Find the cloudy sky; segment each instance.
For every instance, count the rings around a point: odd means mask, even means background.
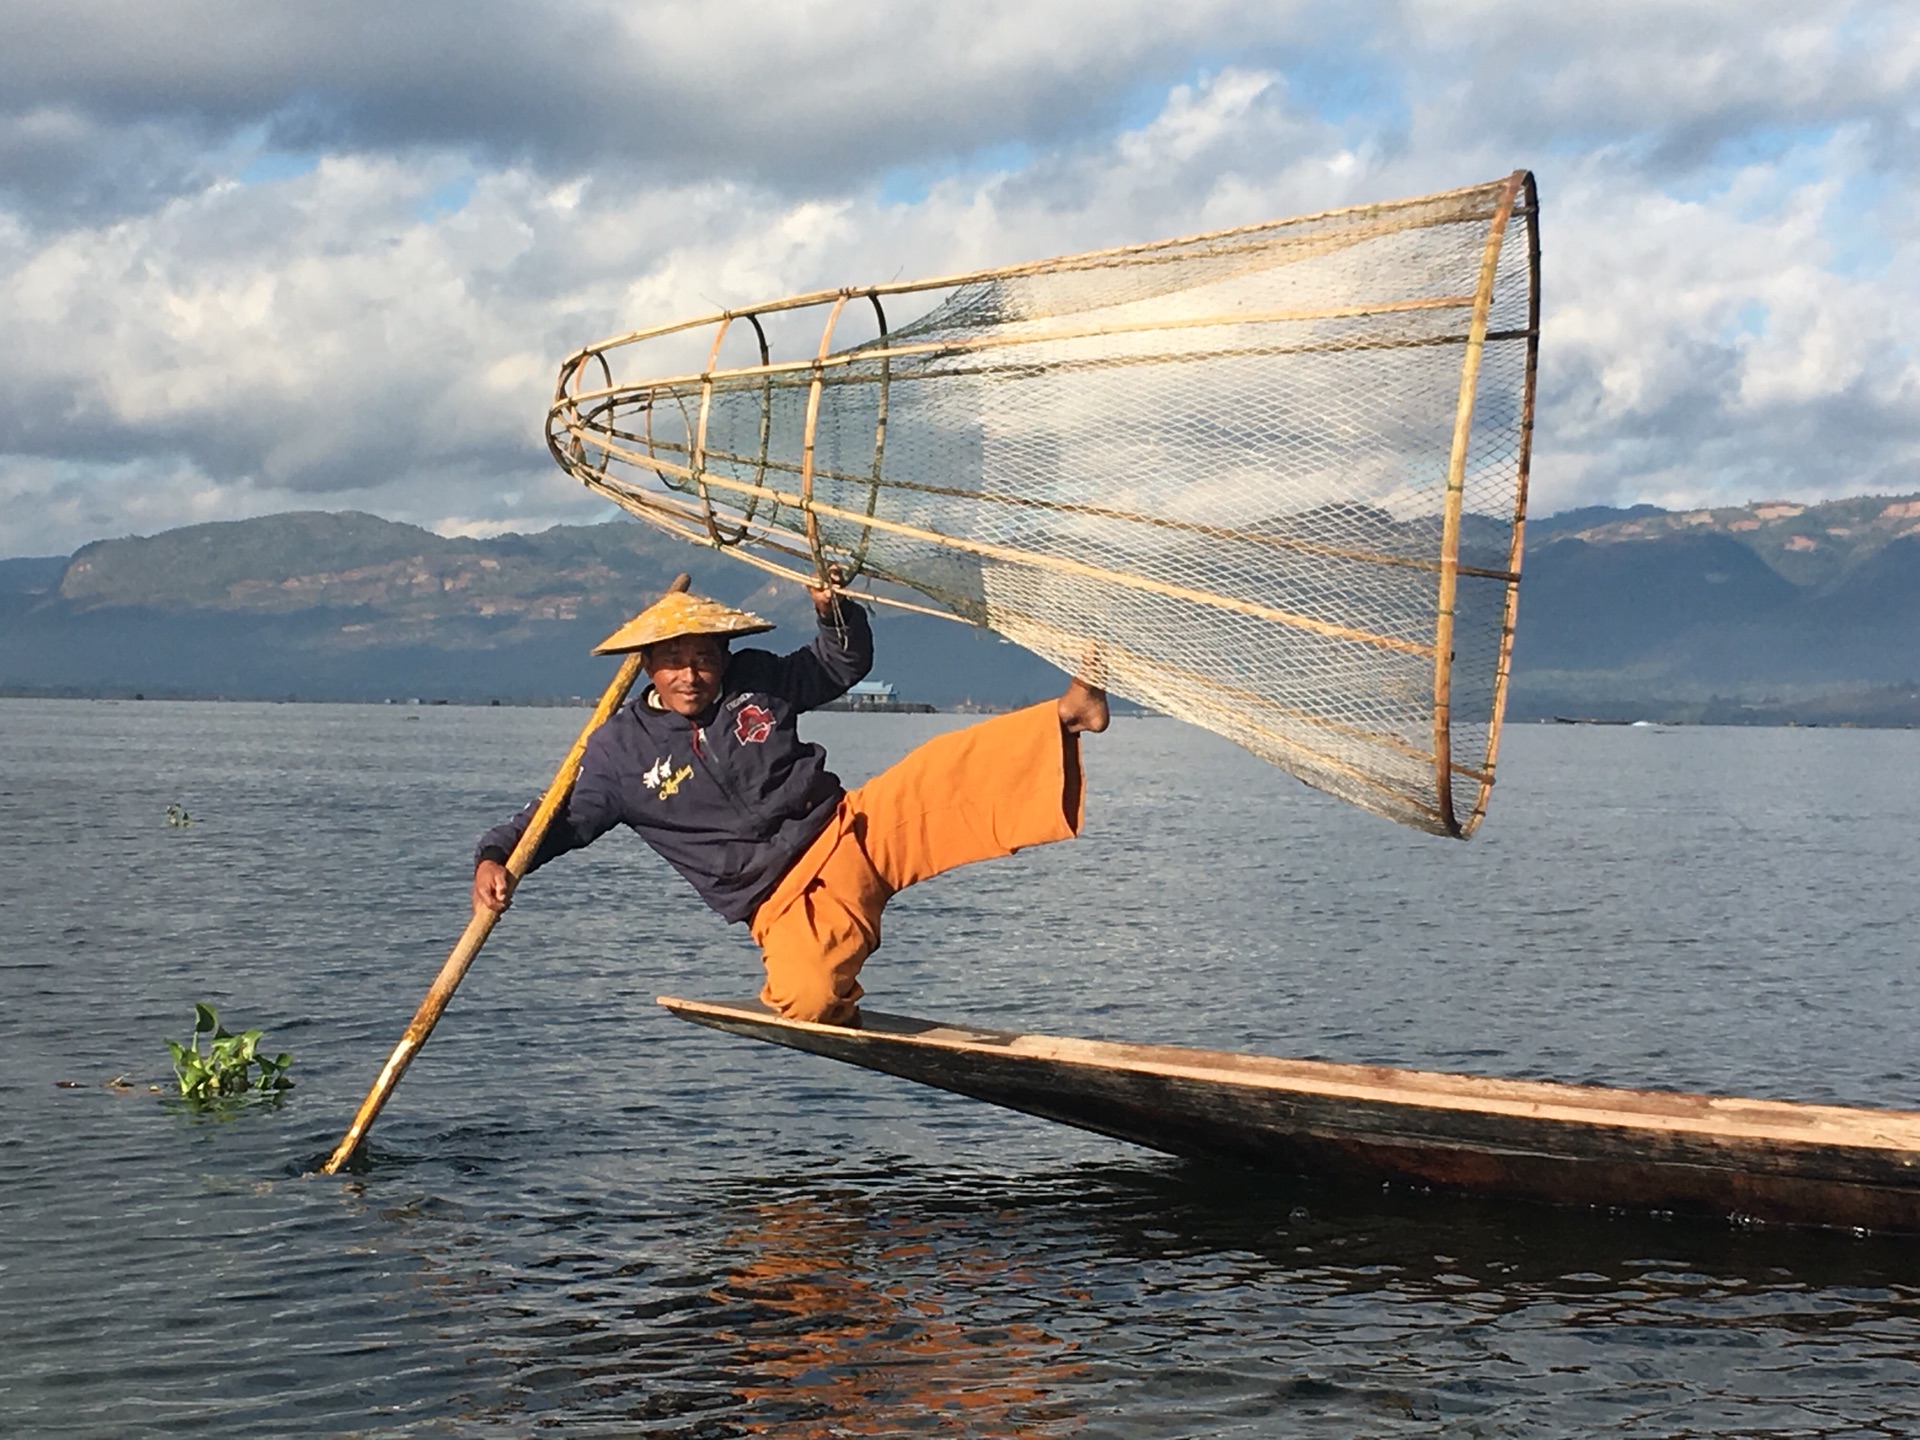
[[[89,539],[301,508],[362,509],[453,533],[537,528],[607,512],[547,459],[540,424],[558,358],[597,336],[801,289],[939,273],[1454,187],[1532,167],[1542,189],[1546,308],[1535,510],[1646,500],[1672,505],[1920,490],[1920,26],[1909,0],[1555,0],[891,0],[705,0],[671,3],[332,0],[328,5],[7,0],[0,36],[0,555],[64,553]]]

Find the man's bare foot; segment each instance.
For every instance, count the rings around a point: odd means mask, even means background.
[[[1061,723],[1068,733],[1099,733],[1106,730],[1110,722],[1110,711],[1106,692],[1075,677],[1058,701],[1058,711]]]

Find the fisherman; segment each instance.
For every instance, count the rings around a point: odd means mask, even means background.
[[[728,922],[746,922],[765,962],[762,1003],[790,1019],[857,1026],[860,967],[881,941],[881,910],[898,890],[958,866],[1078,834],[1084,808],[1078,734],[1106,730],[1110,715],[1105,692],[1076,678],[1058,699],[938,736],[852,792],[827,769],[825,751],[797,736],[797,716],[840,697],[872,667],[873,639],[866,611],[850,600],[824,588],[811,590],[819,629],[810,645],[781,657],[760,649],[729,650],[731,640],[774,628],[759,617],[686,592],[670,593],[596,647],[595,653],[639,652],[651,683],[590,737],[576,783],[531,861],[530,871],[626,822]],[[505,910],[513,888],[504,864],[536,808],[531,805],[479,839],[472,889],[474,907]]]

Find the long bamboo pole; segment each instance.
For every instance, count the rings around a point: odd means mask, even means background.
[[[896,295],[953,288],[972,283],[1113,266],[1121,262],[1152,263],[1164,251],[1169,262],[1187,258],[1180,252],[1202,241],[1216,244],[1237,237],[1276,233],[1348,217],[1361,217],[1375,223],[1358,223],[1319,238],[1317,244],[1329,250],[1351,246],[1384,234],[1425,225],[1490,218],[1500,181],[1411,199],[1333,209],[1278,221],[1264,221],[1226,229],[1000,267],[915,280],[817,291],[646,328],[598,341],[567,356],[562,363],[562,374],[591,355],[740,316],[772,314],[831,302],[837,298],[861,295]],[[1410,221],[1398,217],[1407,212],[1422,212],[1432,218]],[[1265,249],[1271,243],[1264,235],[1244,248]],[[1293,242],[1300,249],[1312,242]]]
[[[1524,335],[1527,344],[1520,418],[1516,483],[1498,655],[1480,788],[1472,811],[1461,827],[1463,838],[1471,835],[1484,817],[1488,806],[1508,695],[1519,592],[1519,580],[1525,536],[1539,359],[1541,258],[1537,186],[1532,173],[1525,171],[1516,212],[1525,219],[1528,249],[1528,325]]]
[[[1030,566],[1247,615],[1332,638],[1415,655],[1434,655],[1432,645],[1346,626],[1252,602],[1054,555],[947,535],[916,526],[856,512],[818,500],[709,474],[704,483],[734,492],[757,493],[797,511],[808,511],[981,557]],[[601,442],[610,458],[617,457],[635,466],[692,478],[690,467],[644,455],[608,441]],[[639,498],[614,481],[599,479],[598,472],[576,473],[584,484],[618,503]]]
[[[1507,226],[1523,183],[1531,180],[1530,171],[1515,171],[1502,186],[1500,201],[1488,226],[1462,369],[1448,466],[1436,612],[1433,728],[1437,798],[1447,833],[1458,838],[1466,838],[1454,808],[1452,795],[1451,708],[1458,565],[1466,472],[1473,415],[1478,396],[1478,382]]]
[[[607,399],[627,400],[642,392],[655,395],[697,386],[731,388],[726,382],[778,378],[795,385],[814,385],[816,372],[869,366],[877,361],[935,358],[1014,347],[1174,331],[1300,323],[1423,311],[1471,310],[1475,296],[1441,296],[1340,307],[1270,312],[1237,312],[1216,316],[1190,316],[1056,328],[1033,327],[1017,332],[1002,331],[975,337],[865,345],[835,354],[830,349],[831,327],[847,297],[873,294],[867,290],[838,291],[820,353],[813,360],[793,360],[677,374],[648,380],[641,386],[611,383],[597,390],[561,391],[549,406],[549,416]],[[1323,342],[1284,347],[1270,346],[1195,353],[1195,360],[1244,353],[1301,353],[1362,348],[1410,348],[1439,343],[1459,343],[1464,337],[1443,334],[1354,342]],[[1104,356],[1096,364],[1111,366],[1124,362]],[[958,372],[944,368],[936,377],[945,379]],[[851,383],[872,383],[863,374]],[[606,349],[630,341],[606,342]],[[590,352],[607,364],[599,349]],[[1156,364],[1166,357],[1149,356]],[[1057,368],[1066,362],[1047,362]]]
[[[478,906],[337,1147],[321,1167],[321,1174],[334,1174],[351,1158],[413,1059],[428,1039],[462,979],[496,924],[501,913]],[[624,701],[639,674],[642,659],[638,652],[627,655],[559,768],[505,865],[513,885],[522,880],[552,821],[573,787],[588,740]],[[687,590],[691,578],[682,572],[668,588],[668,593]]]

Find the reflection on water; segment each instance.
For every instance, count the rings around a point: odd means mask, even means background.
[[[1060,1433],[1071,1411],[1057,1397],[1084,1374],[1067,1343],[1017,1314],[1035,1281],[1023,1266],[976,1243],[961,1243],[932,1225],[879,1211],[859,1192],[824,1196],[798,1195],[754,1207],[726,1242],[743,1257],[715,1297],[746,1312],[715,1331],[733,1350],[738,1398],[746,1407],[744,1433],[806,1437],[835,1435]],[[939,1294],[912,1282],[935,1264],[944,1290],[999,1302],[967,1306],[957,1319]]]
[[[634,846],[610,841],[529,885],[375,1131],[363,1172],[326,1181],[304,1174],[331,1146],[457,932],[471,835],[541,782],[579,717],[569,712],[0,702],[0,825],[17,837],[0,902],[0,1433],[30,1435],[1090,1435],[1831,1435],[1915,1433],[1920,1409],[1920,1244],[1329,1187],[1173,1161],[889,1079],[679,1024],[653,1007],[659,989],[724,998],[752,990],[752,953]],[[1126,722],[1089,750],[1096,799],[1085,840],[939,881],[903,897],[868,985],[883,1008],[1004,1026],[1362,1060],[1900,1105],[1920,1104],[1910,938],[1920,927],[1920,735],[1825,732],[1516,732],[1490,827],[1470,847],[1409,835],[1328,804],[1232,751],[1167,722]],[[182,1033],[199,998],[294,1053],[297,1086],[283,1107],[213,1124],[101,1081],[167,1079],[161,1035]],[[839,718],[821,731],[853,781],[947,717]],[[198,823],[166,827],[176,800]]]
[[[1920,1411],[1920,1285],[1909,1244],[1420,1196],[1371,1196],[1253,1180],[1243,1172],[1172,1163],[1139,1167],[1084,1166],[1019,1181],[900,1168],[719,1182],[681,1216],[620,1214],[576,1191],[574,1214],[408,1217],[409,1233],[445,1274],[460,1332],[487,1335],[505,1400],[461,1419],[479,1430],[549,1417],[570,1433],[705,1435],[903,1434],[1175,1436],[1212,1433],[1359,1434],[1510,1434],[1839,1433]],[[615,1260],[644,1243],[649,1260]]]

